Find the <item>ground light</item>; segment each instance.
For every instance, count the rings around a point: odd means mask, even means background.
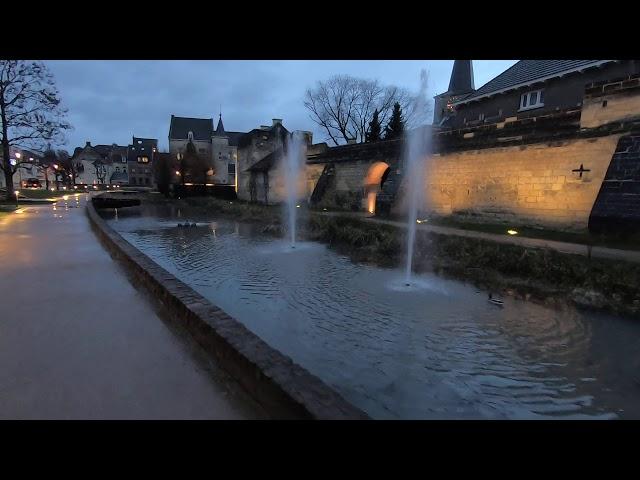
[[[507,230],[507,232],[509,235],[515,235],[519,233],[516,230],[511,229]]]

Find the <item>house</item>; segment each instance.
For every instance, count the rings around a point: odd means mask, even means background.
[[[128,182],[130,186],[141,186],[153,188],[155,184],[153,166],[157,156],[158,150],[157,145],[159,140],[155,139],[138,137],[133,136],[132,142],[127,148]]]
[[[284,202],[286,198],[286,193],[284,161],[288,152],[288,138],[291,134],[276,120],[271,127],[264,126],[259,129],[254,129],[241,139],[239,155],[239,167],[238,198],[248,201],[269,204],[276,204]],[[310,165],[305,161],[301,166],[301,175],[297,188],[297,196],[302,201],[308,200],[322,171],[322,167],[317,165]],[[304,158],[308,159],[327,149],[326,143],[314,145],[311,131],[296,132],[305,136]]]
[[[474,86],[472,60],[455,60],[448,92],[435,96],[434,125],[447,129],[454,129],[539,116],[544,114],[573,109],[581,109],[586,84],[626,77],[640,73],[640,62],[636,60],[521,60],[476,90]]]
[[[186,153],[187,143],[192,142],[198,155],[210,165],[212,174],[206,183],[221,185],[231,185],[236,186],[236,180],[238,144],[245,132],[226,131],[220,114],[217,126],[214,131],[213,118],[201,118],[179,117],[172,114],[169,135],[169,153],[179,158]]]
[[[126,184],[127,166],[127,155],[128,147],[115,144],[107,145],[91,145],[91,142],[87,141],[84,147],[78,147],[75,149],[71,159],[76,170],[76,183],[82,185],[101,185]]]
[[[12,165],[17,165],[20,161],[20,165],[13,177],[14,188],[23,188],[28,180],[34,178],[38,179],[44,188],[46,184],[46,177],[53,182],[53,173],[52,168],[46,168],[41,162],[42,158],[40,154],[29,150],[14,147],[10,147],[10,161]],[[0,171],[0,188],[6,188],[4,172]]]

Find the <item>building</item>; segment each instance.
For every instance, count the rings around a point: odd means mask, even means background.
[[[432,129],[432,154],[425,158],[426,166],[421,214],[447,217],[465,222],[503,223],[505,232],[513,226],[531,226],[571,231],[612,232],[640,231],[640,73],[627,73],[635,70],[635,62],[589,61],[578,68],[574,62],[535,61],[544,71],[531,70],[531,62],[517,68],[521,72],[516,83],[513,71],[501,80],[501,94],[494,79],[484,87],[455,100],[460,84],[452,79],[449,91],[438,97],[454,107],[443,127]],[[308,163],[324,167],[310,199],[317,207],[398,214],[406,212],[407,179],[402,160],[402,139],[329,148],[309,159]],[[473,121],[463,120],[474,108],[476,113],[485,109],[485,118]],[[587,78],[606,77],[584,84]]]
[[[87,141],[84,147],[78,147],[75,149],[71,159],[76,170],[76,183],[80,185],[102,185],[127,184],[127,153],[128,147],[115,144],[107,145],[91,145],[91,142]]]
[[[152,188],[155,186],[154,173],[153,165],[158,153],[158,147],[157,149],[158,139],[135,137],[133,135],[132,142],[127,148],[128,185],[133,186],[140,186]]]
[[[179,117],[172,114],[169,133],[169,153],[179,158],[185,154],[188,142],[192,142],[198,155],[210,164],[212,175],[207,179],[207,183],[219,185],[231,185],[236,186],[237,159],[239,142],[245,132],[226,131],[220,114],[217,126],[214,131],[213,118],[201,118]]]
[[[455,60],[448,91],[435,97],[434,125],[452,129],[494,123],[505,120],[529,118],[573,108],[581,109],[586,84],[626,77],[640,73],[640,62],[636,60],[521,60],[505,71],[478,89],[474,88],[472,60]]]
[[[47,179],[52,182],[54,181],[53,167],[46,168],[41,161],[42,159],[40,154],[29,150],[14,147],[10,147],[10,163],[15,166],[16,164],[20,163],[18,170],[14,173],[13,180],[14,188],[23,188],[28,180],[35,179],[39,180],[44,188]],[[4,172],[0,171],[0,188],[6,188],[6,184]]]

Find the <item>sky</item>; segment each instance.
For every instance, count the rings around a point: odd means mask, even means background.
[[[271,125],[272,118],[281,118],[287,130],[309,130],[314,132],[314,143],[325,141],[327,137],[311,119],[303,104],[304,90],[336,74],[348,74],[361,78],[378,79],[385,85],[392,84],[418,91],[420,72],[423,68],[429,73],[429,97],[447,91],[453,60],[431,60],[319,61],[265,61],[203,61],[71,60],[44,62],[54,75],[63,103],[69,111],[68,119],[74,128],[68,135],[66,147],[70,152],[89,141],[93,144],[110,144],[129,145],[133,136],[158,139],[160,150],[168,149],[168,132],[171,115],[215,119],[215,127],[221,109],[225,129],[231,131],[248,131],[261,125]],[[515,63],[515,60],[474,60],[475,88],[479,87]]]

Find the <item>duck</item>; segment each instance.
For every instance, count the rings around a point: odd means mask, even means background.
[[[503,306],[504,304],[503,300],[493,298],[492,293],[489,293],[488,296],[488,301],[494,305]]]

